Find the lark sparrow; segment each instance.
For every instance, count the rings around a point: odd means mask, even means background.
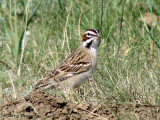
[[[89,29],[84,33],[81,46],[73,53],[66,58],[60,65],[50,72],[50,73],[47,77],[43,79],[38,81],[39,82],[35,85],[35,89],[45,89],[55,87],[57,87],[66,91],[66,90],[68,91],[72,88],[77,88],[83,83],[88,80],[89,80],[93,77],[93,73],[96,71],[97,65],[97,51],[101,41],[101,35],[99,30],[97,29]]]

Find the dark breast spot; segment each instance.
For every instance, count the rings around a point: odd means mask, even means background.
[[[86,47],[89,49],[90,48],[93,41],[91,40],[90,42],[86,44]]]

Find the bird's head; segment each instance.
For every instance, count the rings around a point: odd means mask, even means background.
[[[82,40],[82,45],[88,48],[89,49],[98,49],[99,46],[101,41],[101,35],[99,30],[97,29],[88,29],[84,34]]]

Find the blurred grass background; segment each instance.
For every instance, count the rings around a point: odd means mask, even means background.
[[[86,83],[84,86],[83,91],[83,95],[78,95],[87,101],[94,99],[103,104],[114,102],[120,104],[133,103],[157,105],[160,105],[160,51],[159,47],[160,43],[159,25],[160,19],[154,26],[152,21],[149,29],[144,19],[145,18],[144,13],[150,13],[159,16],[160,12],[160,1],[156,0],[77,0],[44,0],[46,1],[38,0],[1,0],[0,3],[0,83],[1,99],[3,102],[3,96],[21,97],[29,93],[37,80],[44,77],[68,55],[74,51],[78,47],[81,42],[81,38],[86,29],[93,28],[97,28],[101,30],[102,40],[98,56],[98,69],[94,77],[94,84]]]

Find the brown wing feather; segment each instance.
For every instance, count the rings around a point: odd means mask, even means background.
[[[77,51],[79,52],[74,52],[76,53],[72,54],[65,59],[57,68],[52,71],[51,72],[48,76],[48,79],[52,79],[52,77],[55,81],[59,82],[69,78],[77,74],[85,72],[91,67],[91,63],[90,56],[88,55],[83,51]]]
[[[53,82],[57,82],[57,83],[59,82],[70,78],[77,74],[85,72],[89,69],[90,69],[91,65],[91,59],[89,55],[88,55],[83,51],[80,51],[76,52],[67,57],[59,66],[52,71],[50,73],[47,77],[46,79],[39,81],[37,85],[36,86],[37,88],[41,87],[46,86]]]

